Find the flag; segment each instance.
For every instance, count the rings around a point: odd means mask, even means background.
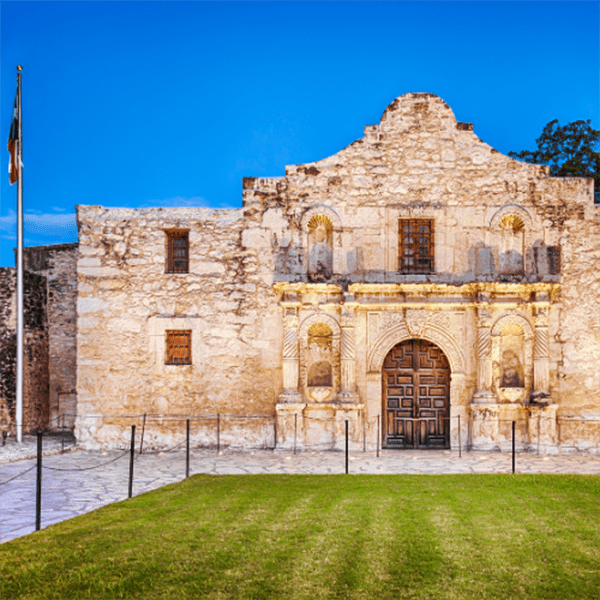
[[[11,155],[8,167],[9,175],[9,181],[11,185],[17,181],[18,175],[18,149],[19,133],[18,110],[18,92],[14,102],[13,117],[7,146],[10,154]]]

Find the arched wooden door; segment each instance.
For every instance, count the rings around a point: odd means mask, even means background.
[[[392,448],[449,448],[450,367],[446,357],[438,346],[423,340],[408,340],[397,345],[388,353],[383,366],[383,447]]]

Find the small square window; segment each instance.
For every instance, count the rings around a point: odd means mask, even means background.
[[[189,231],[167,231],[167,260],[166,273],[189,273]]]
[[[170,365],[192,365],[191,346],[191,331],[187,330],[166,330],[166,347],[165,364]]]
[[[401,273],[419,273],[421,274],[432,273],[434,269],[434,250],[433,221],[421,219],[399,219],[399,264],[398,268]]]

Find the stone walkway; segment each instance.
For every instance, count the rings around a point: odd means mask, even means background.
[[[43,527],[89,512],[107,504],[128,499],[129,451],[84,451],[69,445],[61,455],[61,438],[44,438],[41,521]],[[383,450],[378,458],[375,452],[351,452],[349,459],[349,472],[356,474],[432,474],[469,473],[510,473],[512,468],[511,453],[463,452],[460,458],[458,451],[399,451]],[[218,456],[215,450],[193,450],[190,455],[190,473],[233,474],[295,473],[318,474],[340,474],[345,472],[345,455],[340,452],[304,452],[296,454],[284,451],[259,450],[242,452],[225,450]],[[0,543],[35,531],[36,439],[27,435],[20,446],[10,439],[0,449]],[[135,453],[133,496],[183,479],[185,475],[185,451],[181,448],[170,452]],[[516,454],[516,473],[571,473],[600,475],[600,456],[587,455],[543,456],[528,454]]]

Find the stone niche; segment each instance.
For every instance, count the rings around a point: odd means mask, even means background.
[[[522,403],[526,402],[533,384],[533,329],[525,317],[518,315],[507,315],[497,320],[491,331],[492,379],[498,403]]]
[[[321,214],[317,214],[311,218],[308,224],[308,277],[311,282],[325,282],[329,280],[333,273],[333,226],[331,221],[328,217]]]
[[[306,355],[307,373],[306,389],[309,397],[312,401],[319,403],[330,399],[334,392],[333,379],[333,336],[331,328],[327,324],[321,323],[315,323],[309,327],[308,334]]]

